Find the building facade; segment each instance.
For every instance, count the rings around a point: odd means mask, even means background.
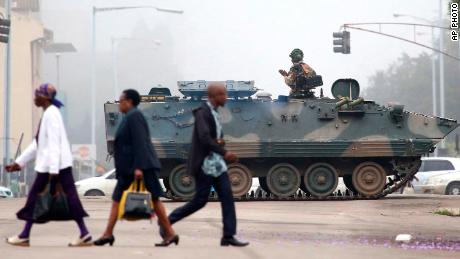
[[[11,52],[10,111],[10,124],[9,122],[10,134],[9,139],[6,139],[3,131],[4,115],[4,88],[6,44],[0,44],[0,96],[1,104],[0,121],[2,126],[0,128],[0,142],[3,147],[4,142],[9,140],[10,152],[9,157],[13,158],[18,150],[24,149],[27,144],[32,140],[40,117],[40,111],[33,105],[33,89],[38,85],[41,80],[41,59],[44,47],[50,38],[43,25],[34,11],[39,9],[31,9],[25,8],[23,4],[29,4],[33,7],[34,1],[13,1],[10,36]],[[7,178],[2,165],[2,174],[0,185],[7,185]],[[5,14],[4,8],[0,6],[0,13]],[[4,158],[3,148],[0,151],[0,156]],[[20,141],[22,135],[22,145]],[[17,5],[21,2],[23,5]]]

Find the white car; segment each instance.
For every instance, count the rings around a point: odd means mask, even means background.
[[[111,196],[115,188],[117,182],[116,177],[115,169],[113,169],[100,176],[94,177],[89,178],[78,181],[75,183],[77,191],[80,196]],[[160,179],[160,183],[164,189],[163,181],[164,180]]]
[[[0,187],[0,198],[12,198],[14,197],[12,191],[8,188],[1,186]]]
[[[427,179],[425,181],[421,188],[422,188],[423,193],[439,194],[454,195],[460,195],[460,172],[454,172],[452,173],[448,173],[440,175],[430,177]]]
[[[417,178],[412,181],[414,192],[420,194],[458,194],[460,191],[460,184],[457,182],[460,177],[460,158],[442,157],[429,157],[425,158],[422,158],[422,164],[418,173],[414,176]]]
[[[115,170],[113,169],[102,175],[101,176],[93,177],[78,181],[75,184],[77,188],[77,191],[80,196],[111,196],[116,185]]]

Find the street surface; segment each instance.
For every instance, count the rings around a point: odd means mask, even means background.
[[[175,229],[180,236],[179,247],[157,248],[153,244],[160,240],[157,234],[157,225],[147,221],[129,222],[121,222],[117,225],[115,235],[116,241],[113,247],[67,248],[67,243],[79,234],[75,222],[54,222],[44,225],[35,225],[32,230],[31,247],[27,248],[15,247],[0,242],[0,259],[36,259],[111,258],[213,258],[224,259],[249,258],[253,259],[270,258],[322,258],[326,259],[337,258],[343,259],[352,258],[460,258],[460,217],[451,217],[432,214],[438,208],[460,208],[460,196],[455,197],[441,196],[392,195],[387,198],[373,201],[303,201],[281,202],[237,202],[239,238],[252,242],[250,246],[245,248],[220,247],[221,225],[220,204],[212,201],[202,210],[183,221],[176,224]],[[23,222],[16,220],[15,213],[24,203],[25,199],[1,199],[0,204],[0,237],[16,234],[21,230]],[[86,221],[95,239],[103,232],[110,207],[110,201],[106,198],[98,199],[83,199],[84,205],[90,216]],[[396,244],[393,239],[399,234],[411,234],[414,238],[409,244]],[[168,212],[184,203],[176,202],[165,202]]]

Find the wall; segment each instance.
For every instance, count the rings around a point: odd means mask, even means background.
[[[44,29],[42,23],[33,17],[26,14],[21,14],[13,11],[10,37],[11,47],[11,65],[10,120],[10,157],[14,156],[22,132],[24,137],[21,147],[23,150],[32,139],[39,119],[40,112],[33,104],[33,89],[40,80],[41,74],[41,68],[40,64],[42,49],[41,44],[38,40],[43,37]],[[4,120],[3,116],[4,108],[4,66],[6,51],[6,44],[0,44],[0,127],[0,143],[3,147],[4,138],[3,127]],[[0,157],[3,157],[3,148],[0,151]],[[0,9],[0,12],[4,13],[4,9]]]

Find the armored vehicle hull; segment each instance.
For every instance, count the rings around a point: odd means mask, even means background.
[[[238,163],[229,165],[229,174],[235,197],[248,197],[253,177],[258,177],[262,189],[273,197],[284,198],[300,196],[310,198],[331,198],[341,176],[349,191],[349,197],[362,198],[378,198],[395,190],[408,181],[417,170],[420,164],[420,157],[432,151],[437,143],[458,126],[457,121],[404,111],[402,106],[385,107],[358,97],[344,98],[339,96],[335,98],[295,99],[281,97],[277,100],[238,98],[228,100],[226,107],[220,109],[227,149],[236,153],[239,157]],[[153,142],[163,166],[160,176],[163,180],[171,198],[187,199],[193,196],[195,189],[194,179],[185,169],[193,126],[192,110],[200,105],[202,101],[195,98],[185,99],[165,98],[164,101],[142,102],[139,107],[148,121]],[[113,142],[117,126],[121,120],[117,103],[106,103],[105,107],[108,150],[112,152]]]

